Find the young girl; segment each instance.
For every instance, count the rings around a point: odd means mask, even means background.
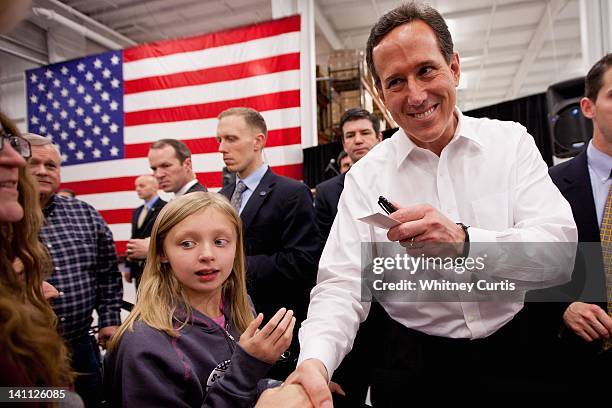
[[[245,260],[240,219],[228,201],[218,194],[197,192],[172,200],[160,213],[152,230],[147,261],[139,289],[136,305],[111,342],[105,361],[104,379],[107,398],[112,406],[223,407],[252,406],[263,389],[280,384],[271,380],[262,380],[271,366],[290,345],[295,321],[292,311],[281,310],[261,329],[257,329],[264,319],[260,313],[255,319],[246,291],[245,274]]]

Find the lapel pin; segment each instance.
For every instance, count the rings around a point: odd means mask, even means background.
[[[262,191],[258,194],[263,197],[264,196],[268,193],[266,191]]]

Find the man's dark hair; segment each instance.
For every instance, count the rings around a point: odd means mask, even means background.
[[[600,60],[596,62],[590,70],[585,78],[585,96],[594,102],[596,101],[599,92],[603,85],[603,77],[610,67],[612,67],[612,53],[607,53],[609,54],[604,55]]]
[[[345,152],[347,151],[341,150],[337,157],[337,162],[336,162],[339,169],[341,166],[341,161],[346,157],[348,157],[348,154]]]
[[[411,2],[400,6],[392,10],[381,17],[371,30],[367,43],[366,52],[366,59],[368,67],[373,77],[376,86],[381,89],[381,81],[376,71],[373,60],[373,49],[381,42],[384,37],[394,29],[400,26],[417,20],[421,20],[425,23],[434,31],[439,48],[447,63],[450,64],[453,54],[454,47],[452,38],[445,21],[438,11],[429,5],[416,2]]]
[[[380,124],[379,120],[375,115],[364,109],[360,108],[351,108],[344,112],[340,120],[340,128],[342,136],[342,140],[344,140],[344,135],[343,126],[348,122],[362,119],[366,119],[370,121],[372,125],[375,135],[378,135],[380,128]]]
[[[175,156],[179,161],[182,164],[186,159],[191,157],[191,153],[188,147],[182,142],[178,140],[174,139],[160,139],[152,144],[149,149],[160,149],[169,146],[173,148],[175,152]]]

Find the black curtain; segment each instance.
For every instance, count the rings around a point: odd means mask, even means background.
[[[310,188],[314,188],[318,184],[323,181],[334,176],[335,173],[326,169],[330,164],[331,159],[335,160],[342,149],[342,145],[339,141],[307,148],[303,150],[304,170],[304,181]],[[336,168],[337,170],[337,164],[332,164]]]
[[[543,158],[549,167],[553,165],[552,154],[552,146],[547,116],[547,110],[546,97],[545,93],[541,93],[501,103],[464,112],[465,115],[478,118],[483,117],[494,119],[518,122],[526,127],[527,131],[534,137],[536,144]]]

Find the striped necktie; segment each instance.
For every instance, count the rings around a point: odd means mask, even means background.
[[[601,223],[600,234],[603,257],[604,265],[606,276],[607,310],[608,314],[612,315],[612,194],[609,193],[612,191],[612,186],[611,184],[609,191]],[[612,340],[608,339],[604,341],[604,350],[612,349]]]

